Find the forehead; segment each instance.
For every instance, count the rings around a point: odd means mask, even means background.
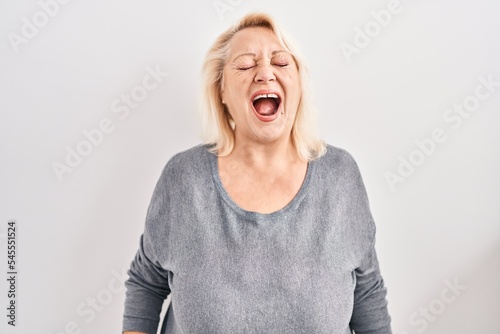
[[[270,52],[278,50],[286,50],[285,46],[283,46],[274,32],[270,28],[262,27],[251,27],[238,31],[233,37],[230,43],[230,55],[233,56],[237,53],[244,52],[251,52],[256,53],[269,51]]]

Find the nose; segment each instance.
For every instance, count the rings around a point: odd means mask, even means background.
[[[261,65],[256,73],[254,81],[257,83],[265,83],[276,80],[272,66],[269,64],[265,64],[267,65]]]

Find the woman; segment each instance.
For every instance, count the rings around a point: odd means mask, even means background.
[[[391,333],[384,283],[380,274],[374,246],[375,229],[362,180],[355,162],[347,152],[324,143],[315,137],[310,125],[312,109],[307,99],[304,63],[271,18],[263,14],[249,14],[219,37],[207,54],[204,70],[207,143],[175,155],[166,165],[154,191],[139,249],[129,271],[123,328],[126,333],[156,333],[161,308],[165,298],[171,294],[171,303],[163,323],[162,333],[317,333]]]

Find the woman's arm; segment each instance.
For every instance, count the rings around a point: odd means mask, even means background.
[[[158,254],[165,255],[167,245],[163,234],[159,233],[165,225],[167,189],[165,180],[166,174],[163,172],[156,186],[148,209],[144,232],[140,239],[139,248],[128,272],[129,278],[125,283],[126,291],[125,305],[122,332],[143,333],[156,333],[159,324],[161,311],[164,301],[170,293],[168,278],[169,273],[161,264],[165,261]]]
[[[141,238],[140,246],[128,272],[129,278],[125,283],[126,291],[125,307],[123,321],[123,332],[132,331],[150,333],[156,333],[160,320],[159,316],[164,302],[170,292],[168,281],[168,272],[162,268],[156,261],[152,259],[151,248],[146,231]]]
[[[353,313],[350,324],[356,334],[391,334],[392,332],[390,323],[391,319],[388,313],[386,295],[386,290],[383,279],[380,273],[378,261],[375,249],[373,246],[359,267],[355,269],[356,279],[356,285],[354,293],[354,302]]]

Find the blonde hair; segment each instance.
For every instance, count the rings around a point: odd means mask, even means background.
[[[239,21],[219,36],[206,55],[203,70],[203,95],[202,100],[203,140],[205,144],[211,144],[210,151],[220,156],[225,156],[231,153],[234,147],[234,123],[221,99],[221,91],[223,79],[223,71],[229,56],[230,49],[229,44],[235,34],[243,29],[251,27],[264,27],[273,31],[283,46],[292,54],[297,66],[302,93],[295,119],[291,132],[291,139],[300,158],[307,161],[315,159],[323,155],[326,151],[326,144],[317,137],[315,123],[315,110],[310,99],[310,92],[307,83],[307,70],[304,62],[296,49],[275,22],[269,15],[261,13],[251,13],[246,15]]]

